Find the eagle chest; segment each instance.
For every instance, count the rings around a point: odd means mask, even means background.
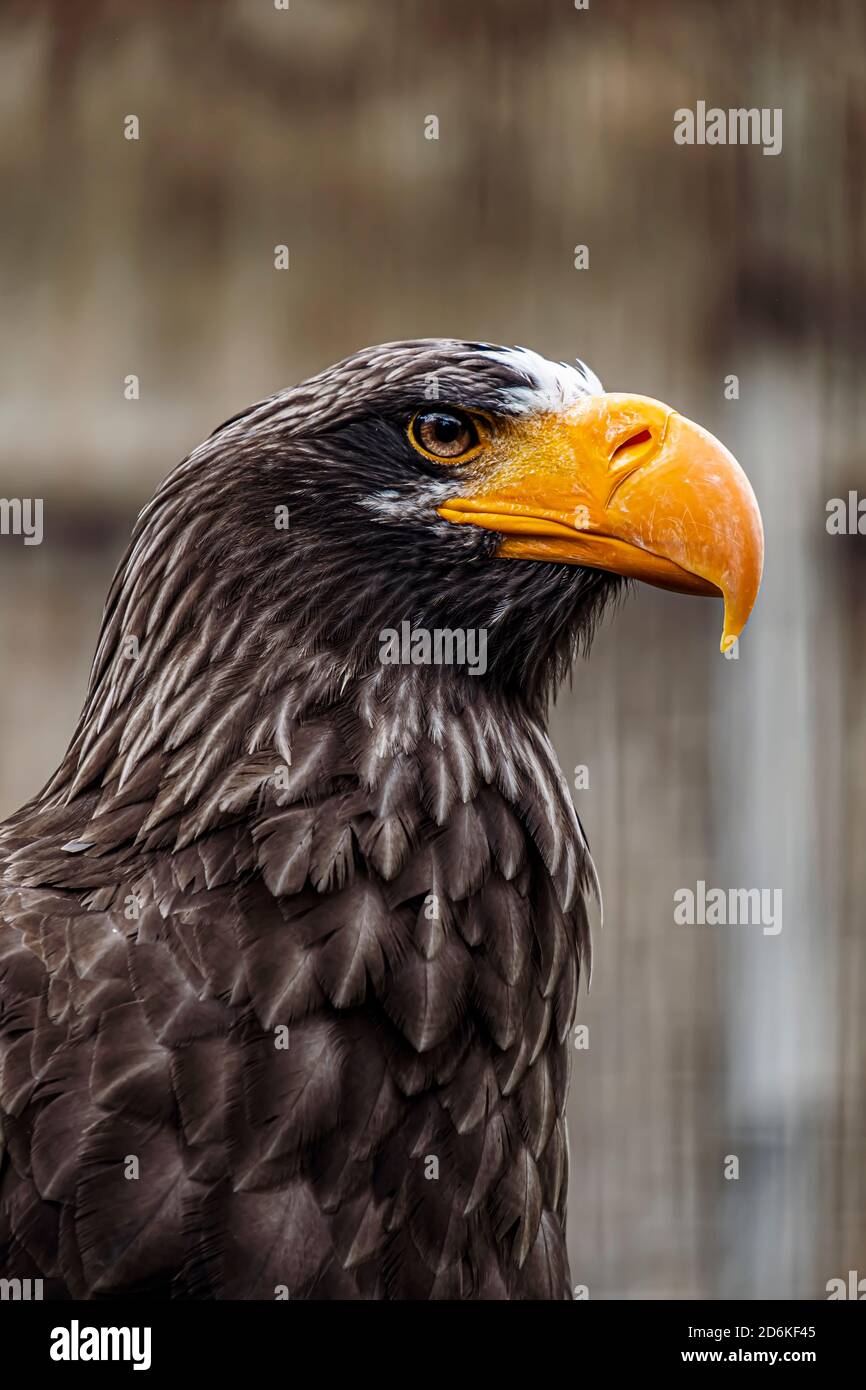
[[[255,1182],[304,1182],[321,1214],[340,1269],[367,1296],[513,1296],[505,1291],[521,1284],[523,1297],[549,1296],[553,1250],[558,1282],[566,1280],[562,1227],[567,1173],[563,1111],[567,1082],[566,1036],[572,1019],[585,914],[578,889],[577,840],[570,835],[560,782],[531,790],[547,811],[543,824],[528,793],[512,801],[501,789],[480,779],[465,800],[430,771],[431,750],[397,757],[371,789],[342,783],[315,805],[294,806],[263,819],[253,834],[262,874],[240,899],[251,1014],[239,1027],[246,1059],[238,1087],[245,1100],[231,1118],[245,1130]]]

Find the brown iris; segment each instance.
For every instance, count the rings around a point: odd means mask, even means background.
[[[451,461],[459,461],[479,448],[481,441],[479,431],[474,419],[464,412],[447,408],[422,411],[415,415],[409,425],[409,438],[413,445],[421,452],[430,457]]]

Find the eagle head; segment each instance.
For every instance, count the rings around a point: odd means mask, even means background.
[[[120,753],[125,776],[138,755],[167,738],[179,748],[197,721],[200,733],[238,728],[291,681],[306,705],[332,705],[350,683],[374,704],[404,698],[412,683],[446,683],[464,701],[483,684],[487,693],[540,711],[578,648],[587,647],[605,603],[627,579],[724,599],[723,648],[740,634],[754,603],[762,574],[763,537],[757,502],[737,461],[710,433],[654,399],[605,391],[588,367],[551,362],[532,351],[457,340],[431,339],[387,344],[358,352],[299,385],[262,401],[225,423],[171,473],[140,516],[110,593],[82,720],[65,766],[79,787]],[[460,640],[483,636],[484,661],[460,662]],[[436,661],[436,633],[449,636]]]

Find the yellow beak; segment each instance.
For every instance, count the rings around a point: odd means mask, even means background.
[[[679,592],[723,597],[725,610],[721,648],[724,652],[745,626],[758,593],[763,563],[763,528],[755,495],[740,465],[714,436],[660,402],[644,397],[610,393],[588,397],[556,413],[529,418],[514,426],[504,445],[494,446],[478,460],[471,489],[440,506],[440,516],[454,523],[480,526],[502,534],[500,556],[575,564],[607,570]]]

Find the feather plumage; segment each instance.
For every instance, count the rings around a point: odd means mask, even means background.
[[[111,590],[82,717],[61,767],[42,794],[0,828],[0,1261],[4,1274],[44,1275],[52,1297],[163,1296],[217,1298],[567,1298],[564,1233],[566,1034],[573,1018],[581,953],[588,951],[587,897],[595,880],[588,851],[544,730],[545,700],[614,581],[593,571],[493,561],[486,541],[457,528],[443,557],[439,532],[421,519],[440,480],[423,469],[412,523],[395,519],[381,496],[404,486],[391,417],[411,406],[431,371],[455,399],[502,411],[530,372],[472,344],[422,342],[370,350],[230,421],[177,469],[145,509]],[[482,680],[454,668],[383,666],[375,657],[378,632],[408,616],[430,626],[491,625],[490,668]],[[344,579],[364,534],[366,583],[352,588]],[[273,509],[290,492],[291,540],[273,528]],[[140,638],[139,660],[126,658],[125,636]],[[334,519],[328,545],[321,535],[323,510]]]

